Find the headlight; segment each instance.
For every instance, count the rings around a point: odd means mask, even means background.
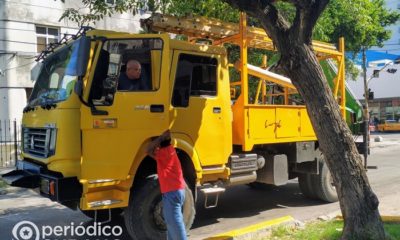
[[[51,130],[50,128],[50,133],[49,150],[49,155],[53,155],[55,154],[56,144],[57,130],[56,128],[52,128]]]

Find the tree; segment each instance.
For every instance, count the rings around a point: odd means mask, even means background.
[[[378,208],[379,202],[377,197],[373,192],[369,184],[361,159],[354,142],[351,133],[341,115],[338,106],[328,85],[317,58],[312,49],[312,33],[318,19],[328,4],[330,0],[286,0],[295,7],[295,15],[292,21],[284,17],[276,7],[274,0],[223,0],[258,20],[274,43],[277,49],[281,54],[280,65],[284,72],[291,80],[305,101],[310,118],[319,141],[319,145],[333,178],[339,198],[341,210],[344,218],[344,227],[342,239],[386,239]]]

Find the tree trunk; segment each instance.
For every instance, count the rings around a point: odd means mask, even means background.
[[[361,157],[358,153],[350,131],[340,112],[339,105],[335,100],[320,66],[317,58],[311,48],[312,40],[312,31],[320,15],[328,4],[330,0],[284,0],[292,4],[296,9],[295,17],[292,22],[288,21],[275,6],[275,0],[223,0],[258,19],[280,53],[281,57],[279,64],[295,86],[305,101],[308,113],[318,139],[320,148],[325,157],[326,162],[331,173],[337,191],[344,220],[344,227],[342,239],[385,239],[385,233],[378,209],[379,201],[370,186],[362,162]]]
[[[333,178],[339,198],[341,210],[344,218],[344,227],[342,239],[385,239],[385,234],[378,209],[379,201],[370,186],[364,169],[362,165],[362,160],[357,150],[350,131],[346,123],[341,116],[338,103],[334,99],[332,92],[328,85],[324,75],[317,59],[311,48],[305,44],[297,44],[284,48],[280,48],[281,58],[280,64],[287,75],[292,81],[305,101],[309,115],[318,139],[322,153],[323,153]],[[290,43],[296,43],[296,39],[289,40]]]

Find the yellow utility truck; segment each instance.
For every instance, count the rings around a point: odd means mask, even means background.
[[[146,147],[152,138],[170,128],[187,184],[186,198],[183,211],[185,224],[189,230],[194,219],[197,194],[204,194],[204,207],[217,207],[219,195],[229,186],[245,184],[257,189],[266,185],[281,185],[298,176],[301,190],[306,196],[332,202],[337,201],[337,195],[328,170],[320,151],[307,111],[290,79],[268,70],[265,66],[249,65],[247,59],[248,47],[274,51],[273,43],[262,29],[246,26],[245,14],[241,14],[240,25],[200,17],[176,18],[171,16],[155,15],[142,22],[152,30],[165,33],[149,34],[135,34],[89,29],[83,29],[71,39],[63,39],[60,44],[52,45],[39,56],[42,66],[28,104],[24,110],[22,130],[22,159],[18,162],[15,170],[2,176],[12,186],[40,189],[40,194],[98,220],[111,218],[123,213],[127,230],[133,239],[165,239],[166,229],[162,215],[161,197],[156,172],[156,162],[146,154]],[[333,92],[347,121],[354,124],[361,116],[361,109],[357,107],[352,109],[345,104],[351,99],[344,82],[344,43],[341,39],[338,49],[335,45],[314,41],[313,45],[317,56],[322,60],[330,59],[336,74],[331,83]],[[131,59],[139,60],[142,68],[141,80],[149,87],[130,91],[118,88],[119,77],[126,69],[126,63]],[[236,64],[229,62],[225,43],[240,47],[240,59]],[[259,81],[254,95],[249,94],[249,76]],[[186,41],[171,39],[171,33],[187,35]],[[237,81],[229,80],[235,71]]]

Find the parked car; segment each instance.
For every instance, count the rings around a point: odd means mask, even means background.
[[[382,123],[378,124],[378,131],[384,132],[387,131],[400,131],[400,122],[398,122],[394,120],[384,120]]]

